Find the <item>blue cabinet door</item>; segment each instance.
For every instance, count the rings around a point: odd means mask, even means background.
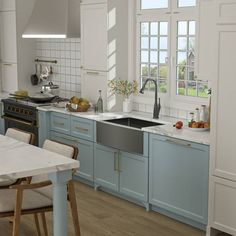
[[[93,166],[94,168],[93,161],[93,142],[75,138],[70,136],[65,135],[55,132],[51,131],[51,139],[57,141],[67,144],[73,145],[77,146],[79,151],[77,159],[80,161],[80,166],[78,170],[76,171],[76,175],[90,181],[93,181]]]
[[[120,192],[126,195],[144,202],[148,202],[148,158],[141,156],[128,153],[122,151],[119,155],[119,161],[120,183]]]
[[[207,146],[180,140],[158,135],[150,135],[150,160],[149,167],[150,171],[149,176],[149,197],[150,203],[163,209],[202,224],[207,225],[208,193],[208,189],[209,147]]]
[[[50,115],[50,123],[51,127],[50,127],[52,131],[54,131],[69,135],[70,135],[71,132],[70,127],[71,116],[70,115],[54,112],[53,111]]]
[[[94,181],[96,185],[105,187],[115,191],[119,190],[118,184],[119,186],[119,182],[118,161],[118,151],[114,149],[106,147],[101,145],[95,144],[94,163]]]

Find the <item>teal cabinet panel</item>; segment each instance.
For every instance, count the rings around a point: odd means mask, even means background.
[[[80,161],[80,166],[76,173],[77,176],[81,177],[90,181],[93,181],[94,164],[93,155],[93,149],[94,143],[92,142],[76,138],[51,131],[51,139],[57,141],[68,144],[77,146],[79,151],[77,159]]]
[[[50,120],[51,130],[65,134],[70,135],[70,115],[68,115],[60,113],[52,112],[50,116]]]
[[[119,190],[119,181],[118,162],[118,151],[114,149],[106,147],[101,145],[95,144],[94,161],[94,180],[95,184],[117,191]]]
[[[39,111],[38,114],[38,127],[39,125],[38,133],[39,143],[39,147],[42,147],[45,140],[49,138],[50,134],[49,133],[49,113],[44,111]]]
[[[119,155],[119,160],[120,182],[120,192],[133,198],[137,199],[141,201],[146,202],[148,201],[148,158],[142,157],[144,156],[134,155],[129,153],[121,152]]]
[[[2,118],[3,112],[3,105],[4,104],[0,103],[0,134],[3,134],[1,135],[5,134],[5,130],[4,119]]]
[[[71,120],[71,135],[75,136],[76,137],[92,141],[94,140],[94,126],[93,128],[94,123],[92,120],[84,119],[85,118],[73,117],[72,115]]]
[[[207,146],[180,140],[163,136],[155,135],[151,134],[150,137],[149,182],[149,199],[150,203],[158,207],[203,224],[207,225],[208,193],[208,182],[209,160],[209,147]]]

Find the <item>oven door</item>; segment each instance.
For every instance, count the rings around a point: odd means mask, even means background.
[[[15,118],[5,115],[3,116],[2,116],[5,122],[5,133],[8,128],[16,128],[21,130],[24,131],[30,132],[34,134],[35,135],[36,143],[35,145],[38,146],[38,129],[37,125],[34,124],[30,122]]]

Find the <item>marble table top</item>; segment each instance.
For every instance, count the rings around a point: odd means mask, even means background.
[[[66,170],[79,168],[79,161],[74,160],[41,148],[36,147],[28,144],[23,143],[14,139],[1,135],[0,136],[0,178],[13,178],[15,179],[30,176],[34,176],[40,174],[46,174]]]

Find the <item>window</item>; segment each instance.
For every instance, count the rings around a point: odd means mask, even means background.
[[[195,71],[197,56],[197,41],[197,0],[140,0],[140,5],[138,6],[137,25],[138,53],[137,60],[138,75],[140,79],[140,84],[143,84],[148,77],[156,80],[159,86],[159,92],[163,94],[168,94],[172,97],[176,96],[179,98],[194,97],[207,98],[208,82],[199,80],[196,76],[196,69]],[[152,91],[154,90],[154,85],[150,82],[147,86],[147,90]]]

